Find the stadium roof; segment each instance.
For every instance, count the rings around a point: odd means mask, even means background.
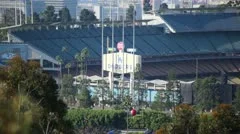
[[[189,32],[218,31],[240,31],[240,14],[238,13],[207,13],[209,14],[203,13],[190,13],[192,14],[187,13],[185,14],[174,14],[160,15],[160,16],[170,28],[171,29],[173,29],[173,32]]]
[[[137,54],[144,56],[142,57],[155,56],[163,56],[180,55],[197,54],[220,53],[227,53],[240,52],[240,32],[235,31],[223,32],[197,32],[179,33],[169,34],[162,32],[164,31],[162,27],[152,26],[137,26],[136,29],[136,42]],[[38,30],[16,31],[12,31],[12,35],[38,49],[48,54],[53,57],[59,55],[63,57],[67,60],[73,60],[76,53],[87,47],[90,53],[90,57],[94,59],[100,59],[101,55],[101,28],[85,28],[81,29],[66,29],[58,30],[54,29],[50,30]],[[125,48],[131,48],[133,39],[132,34],[132,27],[125,27]],[[122,27],[115,27],[114,47],[117,43],[122,40]],[[104,45],[106,48],[107,37],[110,37],[111,41],[111,27],[104,27]],[[66,52],[62,52],[62,47],[66,47],[68,51]]]

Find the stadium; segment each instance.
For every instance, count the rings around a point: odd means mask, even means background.
[[[212,76],[224,76],[225,80],[224,84],[239,84],[236,78],[239,74],[240,66],[240,17],[238,13],[193,13],[189,14],[168,14],[160,16],[164,23],[163,25],[148,26],[149,25],[139,25],[135,27],[135,40],[136,54],[142,55],[142,70],[145,80],[161,79],[166,80],[169,72],[174,72],[178,79],[191,81],[197,77]],[[84,48],[88,48],[90,56],[87,61],[87,76],[101,76],[101,59],[102,51],[101,44],[102,28],[92,25],[85,27],[63,26],[39,26],[35,25],[30,28],[24,27],[9,29],[8,38],[9,43],[1,43],[0,48],[1,60],[1,64],[4,65],[6,60],[15,53],[20,54],[23,59],[39,61],[44,70],[57,78],[59,70],[59,63],[56,59],[57,55],[63,57],[65,63],[72,63],[71,72],[74,76],[78,74],[76,67],[75,54]],[[110,38],[110,45],[111,47],[112,37],[114,34],[114,48],[118,42],[122,41],[122,25],[114,26],[114,33],[112,34],[112,27],[106,25],[104,28],[104,54],[107,49],[107,38]],[[131,48],[133,41],[133,33],[132,26],[125,26],[124,43],[126,48]],[[62,51],[63,46],[68,50]],[[106,71],[104,76],[107,76]]]

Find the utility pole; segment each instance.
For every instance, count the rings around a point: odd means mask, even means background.
[[[31,0],[31,23],[33,24],[34,23],[33,20],[33,0]]]

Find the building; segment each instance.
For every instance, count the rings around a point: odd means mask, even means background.
[[[67,7],[69,9],[71,17],[74,18],[76,17],[76,10],[77,4],[77,0],[45,0],[45,4],[46,8],[48,6],[54,6],[55,10],[55,13],[58,14],[61,9],[65,7]]]
[[[0,3],[0,24],[3,23],[4,19],[3,17],[6,11],[6,10],[11,9],[15,10],[15,7],[17,10],[21,10],[24,15],[26,11],[26,10],[24,1],[18,0],[19,1],[13,0],[2,0]]]
[[[81,20],[79,19],[80,14],[83,9],[87,9],[93,11],[98,19],[101,20],[102,18],[105,19],[121,20],[123,18],[127,19],[126,18],[127,9],[128,9],[130,4],[134,4],[129,2],[128,2],[120,0],[117,0],[111,3],[112,2],[108,1],[101,2],[101,0],[91,0],[93,1],[85,0],[80,0],[78,3],[76,16],[77,20]],[[137,20],[141,20],[142,18],[142,5],[140,0],[136,0],[135,4],[136,10],[136,18]],[[103,17],[101,14],[102,10],[103,12]]]

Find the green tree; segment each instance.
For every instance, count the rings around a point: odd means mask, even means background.
[[[97,21],[97,19],[93,11],[89,11],[88,9],[83,9],[82,11],[81,9],[80,17],[80,21],[85,22],[87,25],[87,23]]]
[[[16,96],[20,93],[28,97],[31,101],[31,103],[26,103],[23,108],[28,106],[29,104],[33,103],[41,108],[42,110],[39,121],[32,122],[32,126],[31,133],[38,133],[47,128],[53,128],[50,130],[48,129],[48,132],[53,131],[53,129],[60,131],[58,132],[63,132],[68,129],[65,121],[63,118],[66,112],[66,105],[62,101],[58,99],[58,93],[57,89],[58,87],[55,80],[47,74],[42,73],[41,69],[38,63],[34,62],[27,62],[23,61],[20,57],[14,57],[8,64],[8,68],[5,73],[6,73],[7,78],[5,82],[7,86],[7,90],[6,94],[8,98],[11,96]],[[49,114],[52,113],[55,115],[55,120],[52,120],[50,124],[48,122]]]
[[[134,16],[134,12],[136,17],[136,11],[134,11],[134,6],[132,5],[130,5],[127,11],[126,17],[128,21],[129,20],[132,21]]]
[[[38,13],[34,12],[33,15],[33,22],[36,23],[40,23],[40,17]]]
[[[150,0],[144,0],[144,5],[143,10],[146,12],[152,10],[152,5],[150,4]]]
[[[61,21],[63,23],[67,23],[71,21],[71,16],[68,8],[64,7],[63,9],[59,11],[60,22]]]
[[[140,107],[144,107],[142,106],[146,105],[146,102],[143,100],[147,98],[147,89],[146,91],[144,86],[143,88],[143,77],[144,79],[143,72],[141,70],[141,66],[142,65],[138,64],[136,66],[136,70],[135,68],[136,72],[135,71],[134,75],[136,81],[134,85],[134,90],[137,91],[137,96],[138,106]]]
[[[3,41],[7,40],[7,30],[0,30],[0,42]],[[0,27],[1,27],[1,26],[0,25]]]
[[[195,83],[195,87],[194,96],[196,104],[196,105],[201,111],[204,110],[210,110],[210,109],[215,107],[216,105],[220,103],[219,90],[220,92],[219,85],[220,87],[218,80],[216,78],[212,77],[208,77],[203,79],[198,79]]]
[[[174,116],[172,129],[171,131],[172,133],[183,134],[196,134],[198,127],[198,115],[194,109],[190,106],[186,104],[182,104],[176,107]]]
[[[98,83],[97,91],[96,93],[99,98],[101,98],[102,109],[104,109],[106,104],[112,105],[111,104],[111,97],[112,99],[111,93],[109,89],[109,87],[108,83],[104,80],[100,80],[96,83]]]
[[[87,70],[87,68],[86,61],[89,55],[89,52],[87,48],[83,48],[85,49],[82,49],[80,53],[76,53],[75,56],[76,61],[77,59],[77,65],[78,63],[77,67],[78,66],[80,70],[80,74],[82,75],[86,74]]]
[[[154,96],[154,100],[152,104],[151,105],[151,109],[155,110],[159,110],[164,111],[165,110],[165,106],[164,97],[162,97],[163,92],[161,91],[157,91],[156,95]]]
[[[51,23],[56,22],[57,18],[57,14],[56,16],[54,6],[48,6],[45,10],[43,14],[43,19],[45,23]]]
[[[163,9],[168,9],[168,5],[165,3],[163,3],[161,4],[159,9],[161,10],[161,9],[165,10]]]
[[[235,93],[235,98],[233,102],[235,102],[233,104],[235,109],[239,112],[240,110],[240,88],[238,87]]]
[[[82,79],[81,78],[80,83],[78,87],[80,90],[80,92],[78,96],[79,103],[79,107],[84,108],[90,108],[93,104],[91,99],[90,90],[88,88],[89,82],[90,81],[86,79]]]
[[[214,109],[212,115],[213,117],[214,131],[217,134],[223,134],[234,133],[239,132],[240,129],[239,124],[239,116],[237,116],[235,111],[233,107],[231,105],[227,104],[220,104]]]
[[[72,63],[67,63],[65,66],[65,67],[68,71],[68,76],[70,73],[70,69],[72,65],[70,64]]]
[[[0,133],[5,134],[13,134],[17,133],[22,134],[26,134],[30,133],[32,123],[38,121],[41,114],[41,110],[40,107],[33,102],[32,101],[29,97],[19,92],[19,93],[15,95],[10,98],[7,97],[7,89],[6,85],[1,79],[0,81],[0,107],[1,105],[0,114],[0,121],[1,119],[0,126]]]
[[[73,84],[74,80],[72,75],[70,74],[65,75],[67,74],[63,75],[63,86],[60,92],[62,97],[64,97],[65,98],[68,105],[75,105],[75,97],[77,93],[76,85],[75,87]]]

